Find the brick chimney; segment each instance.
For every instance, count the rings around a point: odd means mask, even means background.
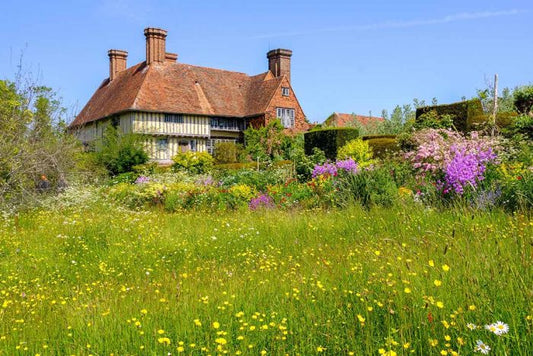
[[[292,53],[292,51],[287,49],[275,49],[268,52],[267,56],[269,63],[269,69],[275,77],[286,75],[290,83],[290,76],[291,68],[290,64]]]
[[[167,31],[162,29],[156,28],[145,28],[144,32],[146,39],[146,61],[147,65],[154,63],[162,63],[165,61],[166,53],[166,41]]]
[[[112,49],[108,51],[110,68],[109,71],[109,77],[110,81],[114,80],[119,73],[127,68],[127,60],[128,52],[121,50]]]

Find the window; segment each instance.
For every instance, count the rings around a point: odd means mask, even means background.
[[[243,125],[242,126],[242,122],[240,119],[228,118],[211,118],[210,125],[211,129],[237,131],[241,129]]]
[[[282,87],[282,95],[285,96],[289,96],[290,92],[290,89],[287,87]]]
[[[168,149],[168,140],[167,138],[157,139],[157,150],[160,151],[165,151],[165,153]]]
[[[177,114],[165,114],[164,121],[166,123],[182,123],[184,122],[183,115]]]
[[[277,108],[277,116],[281,121],[282,125],[286,128],[290,128],[294,127],[295,121],[295,110],[290,108]]]

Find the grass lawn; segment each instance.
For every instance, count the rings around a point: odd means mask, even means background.
[[[496,212],[431,211],[412,206],[366,211],[355,207],[347,210],[290,212],[278,211],[167,214],[155,211],[134,212],[99,203],[86,208],[64,211],[41,211],[0,220],[0,355],[127,355],[207,354],[280,355],[353,355],[434,355],[473,354],[478,339],[491,348],[490,355],[531,355],[533,348],[533,224],[527,217]],[[509,332],[499,336],[483,327],[499,320],[509,325]]]

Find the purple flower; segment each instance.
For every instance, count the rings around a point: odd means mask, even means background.
[[[339,170],[343,170],[347,172],[347,173],[356,174],[358,171],[358,166],[356,162],[351,158],[349,158],[345,160],[341,160],[336,162],[336,166]]]
[[[348,173],[355,174],[358,172],[358,166],[356,162],[351,158],[347,158],[349,159],[337,161],[335,164],[327,162],[321,165],[315,165],[312,175],[313,178],[315,178],[322,175],[337,176],[339,171],[344,171]]]
[[[195,182],[197,185],[210,186],[215,184],[215,182],[212,176],[205,176],[207,177],[202,177],[200,178]]]
[[[478,183],[484,179],[484,171],[485,173],[487,163],[494,161],[496,156],[490,148],[485,151],[480,151],[476,153],[466,153],[465,150],[458,151],[453,148],[451,150],[456,152],[452,160],[447,165],[445,169],[445,179],[446,183],[445,188],[450,188],[456,193],[460,195],[464,194],[464,189],[469,186],[475,189]]]
[[[267,194],[260,194],[257,198],[252,198],[249,204],[250,211],[251,210],[257,210],[261,208],[270,209],[270,208],[274,208],[275,206],[273,199]]]
[[[135,184],[143,184],[148,183],[150,182],[150,178],[146,176],[140,176],[135,180]]]
[[[325,163],[321,165],[315,165],[314,169],[312,173],[312,177],[315,178],[319,176],[328,174],[328,175],[332,176],[336,176],[337,174],[337,168],[334,164],[326,162],[327,163]]]

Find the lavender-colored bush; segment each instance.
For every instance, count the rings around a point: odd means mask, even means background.
[[[353,159],[349,158],[345,160],[340,160],[335,163],[331,163],[327,162],[321,165],[315,165],[312,175],[313,178],[324,175],[337,176],[340,171],[342,171],[353,174],[356,174],[358,170],[358,165]]]
[[[409,160],[418,173],[418,178],[429,177],[437,181],[437,187],[444,193],[454,193],[462,195],[467,187],[476,189],[480,181],[484,180],[484,174],[489,163],[494,163],[497,156],[495,152],[499,147],[497,139],[481,136],[476,131],[465,137],[455,131],[440,129],[426,129],[416,133],[413,138],[418,145],[415,150],[406,154],[405,158]]]
[[[466,153],[463,151],[452,150],[453,159],[447,164],[445,171],[445,182],[446,180],[445,190],[451,190],[460,195],[464,194],[464,189],[469,186],[474,189],[476,188],[478,183],[484,179],[484,173],[486,169],[486,165],[494,160],[496,156],[489,147],[488,150],[475,153]]]
[[[267,194],[261,194],[255,198],[252,198],[249,204],[249,209],[252,210],[257,210],[262,208],[266,209],[270,209],[275,208],[275,205],[273,199]]]

